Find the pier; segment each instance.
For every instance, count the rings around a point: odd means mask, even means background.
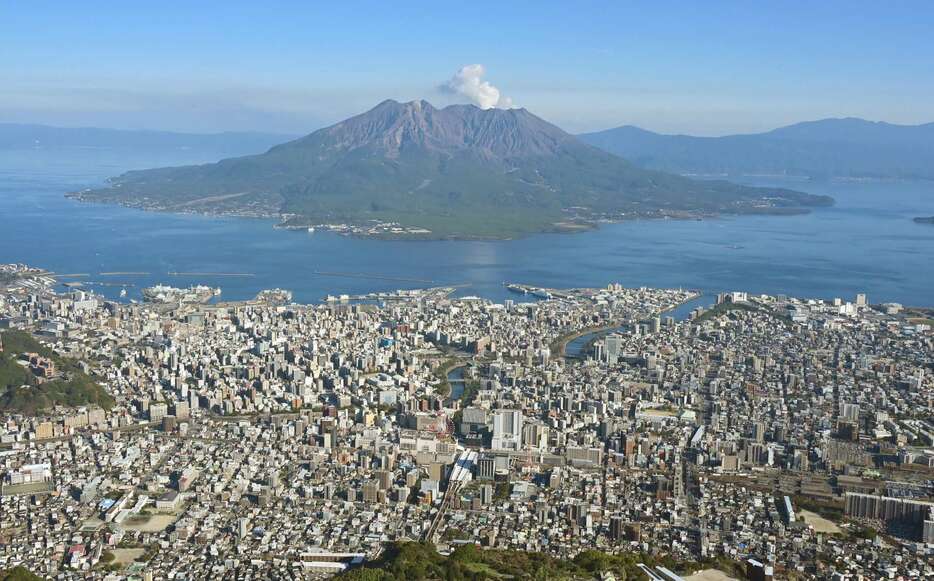
[[[313,271],[313,274],[320,276],[326,276],[363,279],[380,280],[403,282],[409,282],[425,284],[434,284],[436,281],[424,279],[400,277],[396,277],[385,275],[358,273],[332,272],[322,271]]]
[[[152,273],[146,272],[121,272],[118,271],[114,272],[103,272],[97,273],[101,276],[148,276]]]
[[[252,273],[236,273],[214,272],[183,272],[171,271],[166,274],[172,276],[194,276],[217,277],[253,277],[256,275]]]

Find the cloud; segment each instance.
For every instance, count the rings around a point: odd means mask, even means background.
[[[464,66],[448,81],[439,87],[442,92],[464,96],[482,109],[499,108],[508,108],[512,106],[512,100],[502,95],[499,89],[481,78],[486,74],[483,64],[472,64]]]

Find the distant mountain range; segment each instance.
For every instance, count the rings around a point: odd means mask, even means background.
[[[0,149],[26,149],[35,148],[48,149],[71,148],[129,149],[146,151],[159,150],[190,150],[210,152],[220,156],[235,156],[256,153],[295,137],[291,135],[244,132],[228,132],[212,134],[196,134],[142,130],[123,130],[92,128],[64,128],[41,125],[0,123]]]
[[[815,177],[894,178],[934,179],[934,123],[912,126],[898,125],[852,118],[804,122],[757,134],[704,137],[659,134],[632,126],[628,126],[580,135],[580,139],[611,153],[622,156],[643,167],[685,174],[729,175],[746,174],[785,174]]]
[[[480,109],[471,105],[452,105],[439,110],[424,101],[401,103],[388,99],[369,111],[257,155],[227,159],[212,164],[128,172],[112,180],[109,188],[78,192],[75,197],[157,210],[287,216],[287,224],[297,226],[339,222],[355,224],[396,223],[430,237],[507,237],[533,232],[587,227],[595,220],[669,216],[694,217],[724,213],[785,213],[802,211],[802,207],[831,204],[832,199],[778,188],[751,188],[722,181],[698,180],[645,169],[585,143],[523,109]]]

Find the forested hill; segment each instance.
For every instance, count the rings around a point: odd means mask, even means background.
[[[76,407],[86,405],[98,406],[109,410],[115,401],[95,380],[82,370],[78,362],[70,358],[58,356],[27,333],[13,330],[0,333],[3,349],[0,353],[0,410],[33,415],[56,406]],[[54,362],[55,375],[43,380],[30,370],[23,357],[25,353],[35,353]]]
[[[74,196],[88,201],[113,202],[148,209],[188,212],[287,215],[311,223],[342,223],[391,222],[431,231],[435,237],[506,237],[554,229],[566,221],[728,213],[773,213],[832,203],[829,198],[778,188],[753,188],[722,181],[696,180],[639,167],[622,158],[592,147],[524,109],[481,109],[471,105],[452,105],[439,110],[423,100],[404,103],[388,100],[369,111],[257,155],[227,159],[211,164],[129,172],[113,179],[109,188],[76,192]]]

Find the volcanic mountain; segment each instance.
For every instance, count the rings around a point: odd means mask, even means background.
[[[75,193],[81,199],[120,203],[135,207],[174,211],[285,216],[288,224],[396,222],[406,227],[431,230],[430,237],[504,237],[568,227],[590,220],[669,216],[698,216],[725,213],[785,213],[832,203],[830,198],[781,189],[752,188],[721,181],[698,181],[658,171],[641,169],[623,159],[585,143],[523,109],[482,109],[469,105],[452,105],[439,110],[423,100],[404,103],[387,100],[365,113],[272,148],[262,154],[227,159],[211,164],[128,172],[111,180],[108,188]]]

